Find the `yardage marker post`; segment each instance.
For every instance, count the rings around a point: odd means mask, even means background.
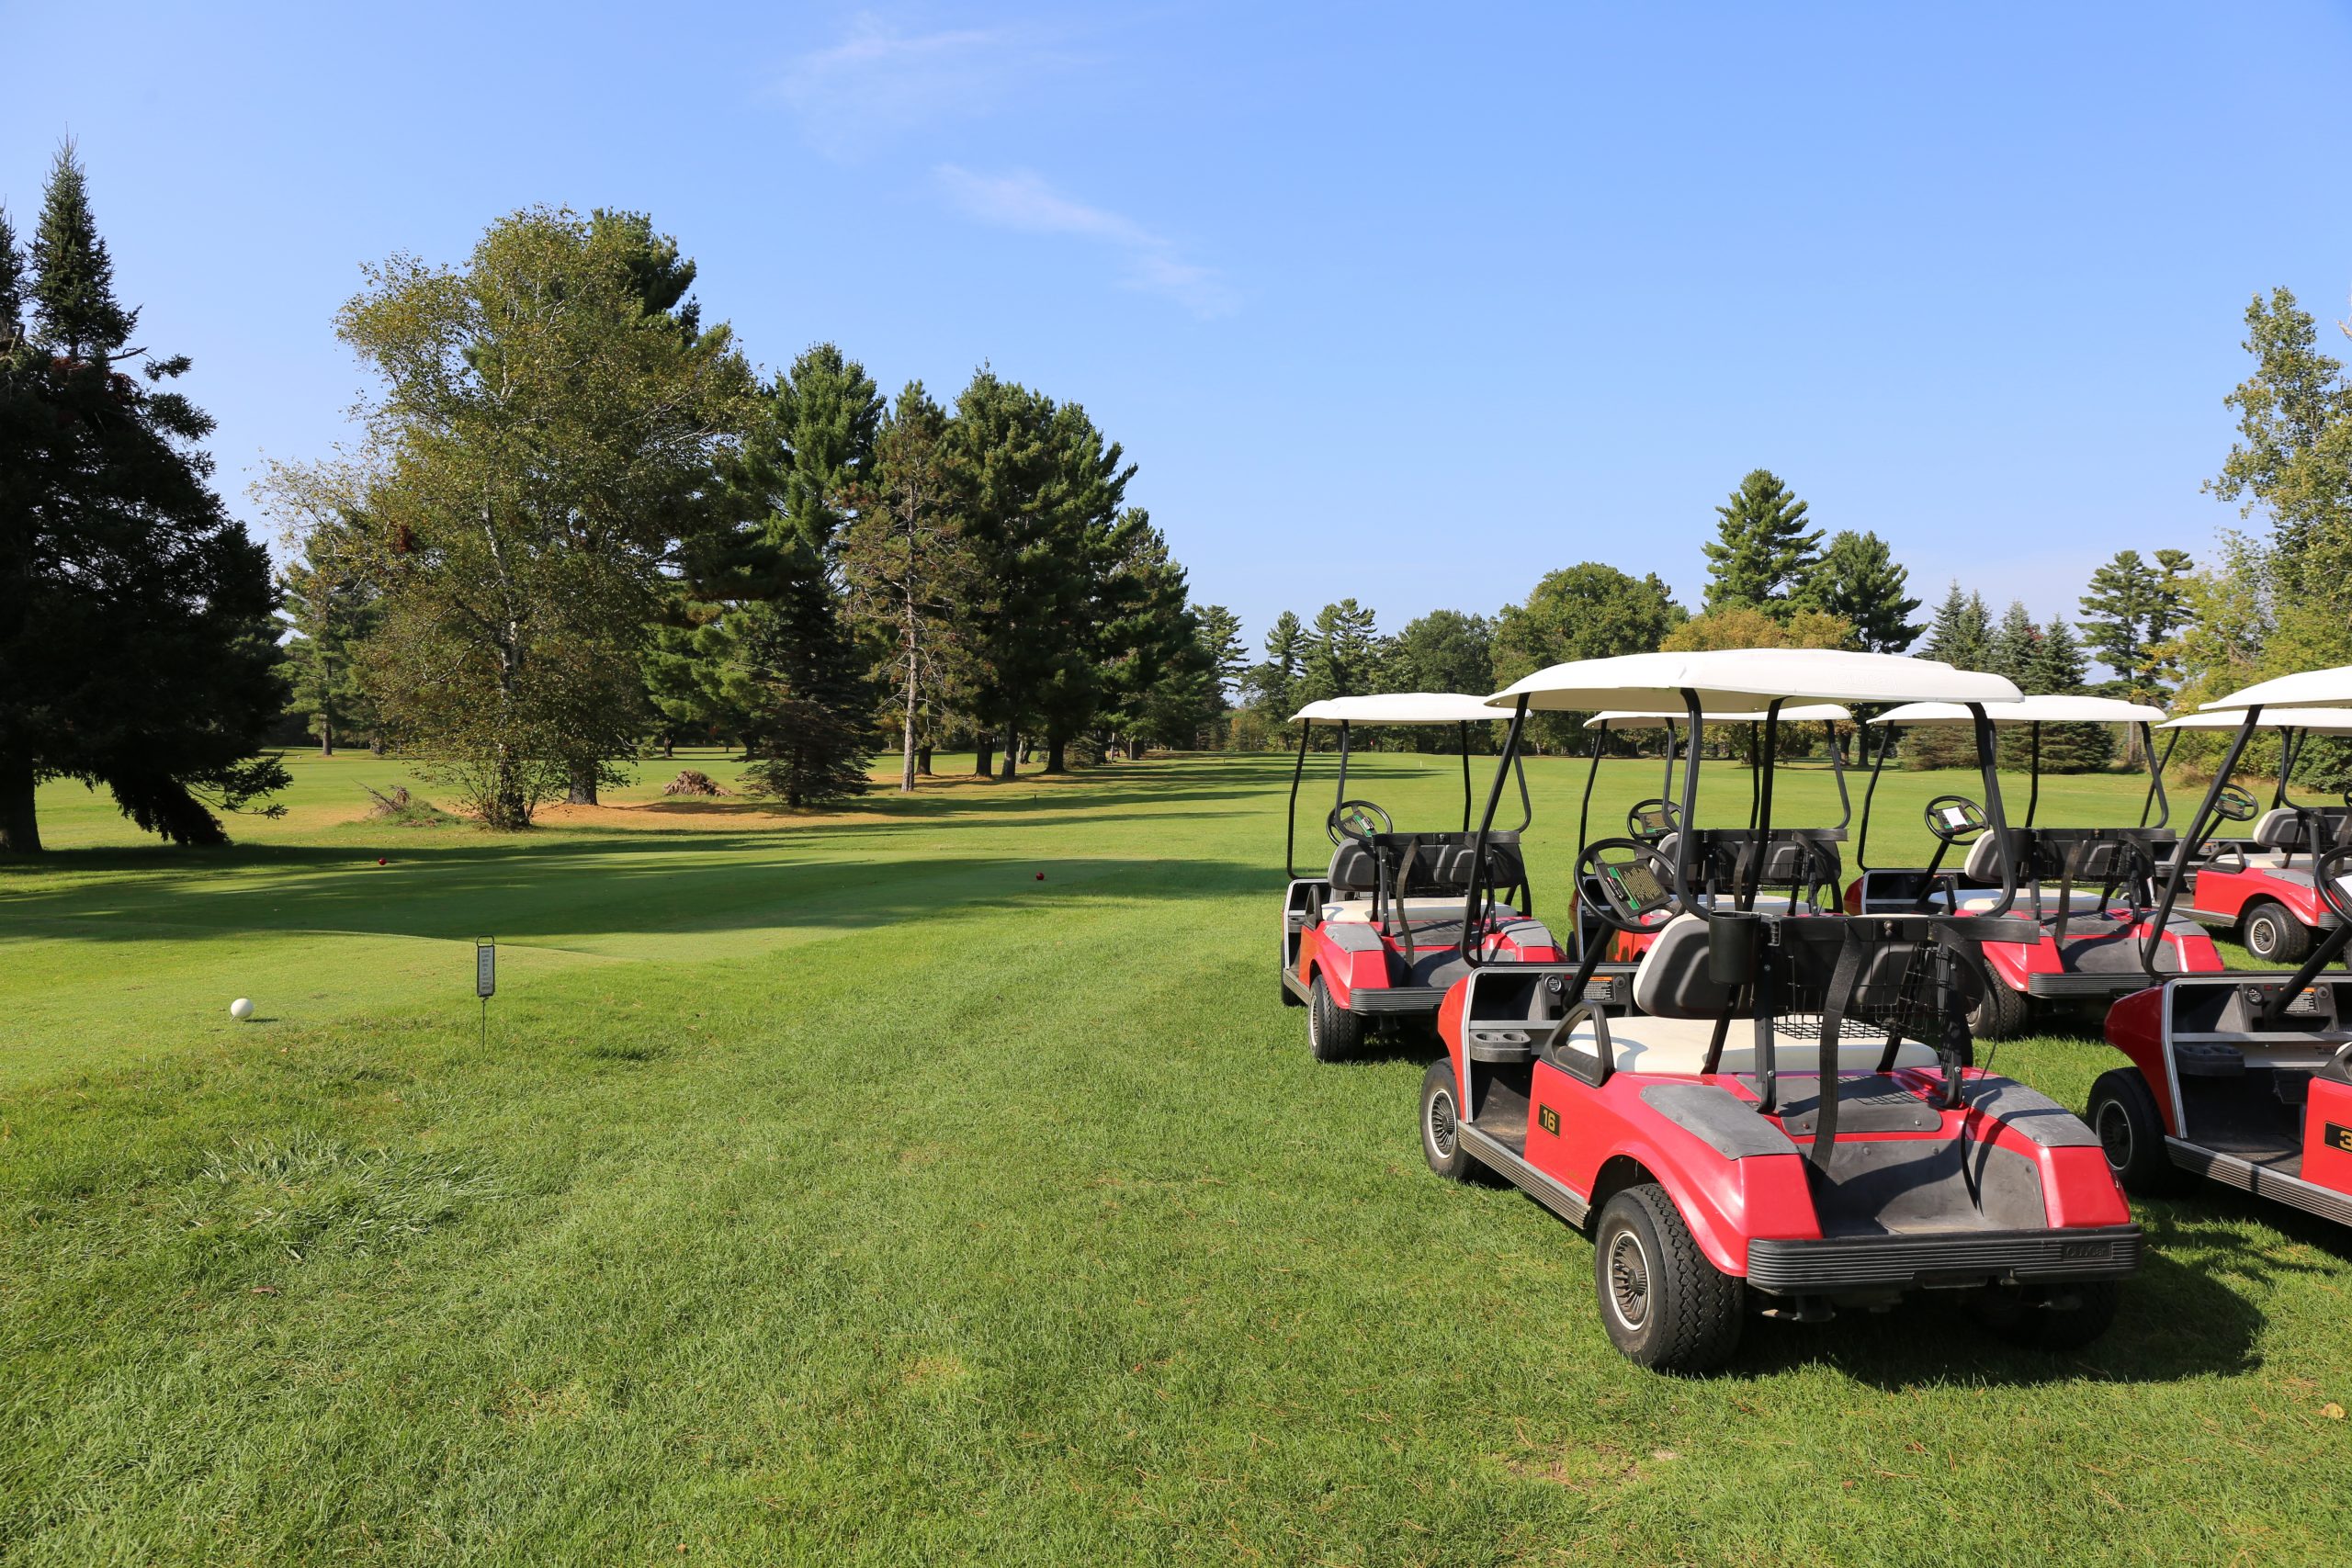
[[[476,951],[475,989],[481,1005],[482,1044],[486,1053],[488,1046],[487,1013],[489,1001],[495,992],[495,942],[493,938],[479,937],[475,940]]]

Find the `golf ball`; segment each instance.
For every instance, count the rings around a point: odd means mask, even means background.
[[[242,1021],[252,1018],[254,1010],[254,1005],[250,998],[239,998],[231,1004],[229,1011],[232,1019]]]

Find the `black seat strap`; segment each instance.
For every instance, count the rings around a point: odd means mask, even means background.
[[[1826,1168],[1835,1145],[1839,1100],[1838,1059],[1838,1047],[1844,1017],[1860,974],[1865,947],[1859,921],[1847,921],[1825,1000],[1821,1024],[1817,1083],[1820,1095],[1810,1157],[1816,1168]]]

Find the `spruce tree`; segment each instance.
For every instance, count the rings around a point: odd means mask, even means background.
[[[1816,609],[1852,624],[1859,645],[1863,650],[1897,653],[1906,650],[1926,628],[1909,620],[1921,603],[1906,594],[1907,570],[1894,561],[1889,547],[1872,532],[1839,531],[1792,598],[1798,607]]]
[[[2051,694],[2080,694],[2087,691],[2087,662],[2080,641],[2063,617],[2054,617],[2041,629],[2030,672],[2029,692]],[[2041,752],[2043,770],[2053,773],[2093,772],[2109,766],[2114,756],[2114,736],[2109,726],[2098,724],[2060,724],[2043,726]]]
[[[1779,618],[1791,607],[1791,594],[1805,581],[1815,568],[1822,532],[1804,527],[1808,504],[1796,497],[1778,476],[1760,468],[1748,472],[1724,505],[1717,508],[1718,539],[1702,547],[1709,564],[1709,582],[1702,605],[1705,611],[1742,607],[1760,608]]]
[[[1932,617],[1922,654],[1962,670],[1987,670],[1993,632],[1989,612],[1980,593],[1964,592],[1955,581]]]
[[[283,767],[259,749],[286,703],[266,552],[225,512],[211,487],[212,463],[200,447],[213,423],[183,395],[164,386],[188,369],[187,357],[147,358],[135,378],[122,366],[144,353],[126,346],[137,315],[115,298],[112,265],[90,209],[85,175],[69,143],[54,159],[27,269],[8,225],[0,220],[0,852],[40,849],[33,790],[42,778],[68,777],[107,787],[122,811],[142,829],[183,844],[226,841],[216,810],[238,809],[286,783]]]

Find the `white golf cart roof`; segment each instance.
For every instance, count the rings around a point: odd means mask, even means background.
[[[2158,707],[2111,698],[2086,695],[2043,694],[2026,696],[2015,703],[1984,703],[1985,716],[1997,726],[2034,723],[2160,723],[2165,716]],[[1972,722],[1968,709],[1954,702],[1916,702],[1891,710],[1868,722],[1877,726],[1958,726]]]
[[[2303,728],[2321,735],[2352,735],[2352,707],[2266,708],[2256,719],[2256,728],[2263,729]],[[2166,730],[2181,729],[2234,731],[2244,723],[2244,710],[2212,709],[2175,718],[2155,728]]]
[[[1662,727],[1666,724],[1688,722],[1687,709],[1650,712],[1604,711],[1585,721],[1584,728],[1604,728],[1612,730]],[[1850,722],[1854,716],[1847,707],[1837,704],[1815,704],[1799,706],[1782,706],[1780,716],[1783,722]],[[1758,723],[1766,716],[1758,710],[1729,713],[1705,712],[1701,716],[1705,722]]]
[[[1637,654],[1563,663],[1534,672],[1487,700],[1494,707],[1509,710],[1523,696],[1532,710],[1665,710],[1682,701],[1685,690],[1695,692],[1702,711],[1722,716],[1759,715],[1775,700],[1890,703],[1923,701],[2017,703],[2023,695],[2013,682],[1996,675],[1960,671],[1945,663],[1898,655],[1820,649],[1771,649]]]
[[[1492,722],[1503,716],[1487,705],[1487,699],[1476,695],[1444,693],[1394,693],[1329,698],[1306,705],[1291,716],[1294,721],[1380,725],[1448,724],[1464,722]]]
[[[2352,665],[2293,674],[2256,683],[2213,702],[2201,705],[2204,711],[2245,708],[2258,705],[2268,707],[2333,707],[2352,705]]]

